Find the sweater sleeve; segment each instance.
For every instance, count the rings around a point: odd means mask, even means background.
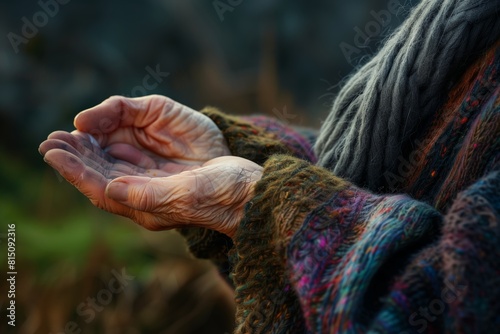
[[[263,177],[256,186],[255,196],[247,205],[245,215],[236,233],[230,255],[237,302],[236,333],[395,333],[450,332],[477,333],[495,332],[500,312],[498,280],[500,249],[500,166],[459,194],[448,213],[444,216],[432,207],[405,195],[376,195],[361,189],[333,175],[328,171],[293,157],[278,155],[272,157],[265,163]]]
[[[251,160],[262,166],[272,154],[288,154],[314,163],[316,159],[313,148],[314,135],[312,131],[304,129],[298,130],[283,124],[276,120],[262,116],[244,117],[237,117],[228,115],[212,107],[206,107],[201,112],[212,119],[222,132],[226,140],[231,153],[236,156]],[[214,260],[223,274],[228,272],[227,254],[233,243],[229,237],[216,231],[202,228],[182,228],[177,230],[186,238],[190,250],[196,257]]]
[[[294,157],[278,155],[272,157],[265,163],[263,177],[257,184],[255,197],[247,204],[245,216],[236,233],[234,246],[230,252],[233,270],[232,275],[236,291],[237,312],[236,317],[237,328],[236,333],[290,333],[365,332],[374,317],[374,312],[381,307],[380,301],[387,291],[392,278],[406,266],[413,253],[434,240],[441,225],[441,215],[431,207],[402,195],[379,196],[363,190],[333,175],[326,170]]]
[[[201,112],[212,119],[222,132],[228,144],[230,150],[233,155],[242,157],[253,161],[261,165],[266,161],[269,156],[276,154],[285,153],[310,162],[315,163],[316,159],[313,148],[315,137],[315,132],[311,130],[303,128],[298,128],[286,125],[276,119],[263,116],[255,116],[239,117],[228,115],[212,107],[206,107]]]

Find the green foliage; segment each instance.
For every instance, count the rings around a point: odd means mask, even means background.
[[[50,268],[69,263],[78,273],[88,263],[89,256],[96,247],[102,247],[112,260],[136,268],[138,272],[146,273],[154,258],[144,241],[143,232],[128,219],[118,217],[93,207],[86,198],[64,180],[48,166],[42,170],[36,170],[13,158],[6,158],[0,165],[0,220],[2,224],[0,235],[7,233],[7,224],[16,224],[16,259],[18,263],[27,263],[42,276]],[[4,266],[6,259],[3,255],[0,259],[0,265]],[[4,155],[0,148],[0,155]]]

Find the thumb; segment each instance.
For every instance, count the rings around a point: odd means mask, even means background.
[[[158,200],[154,195],[160,193],[158,190],[159,184],[149,177],[131,176],[123,176],[125,177],[120,177],[110,182],[107,186],[105,192],[106,196],[113,200],[114,200],[130,207],[142,211],[150,211],[155,207]]]
[[[181,199],[189,197],[193,191],[192,183],[193,177],[179,177],[175,176],[165,177],[153,177],[155,178],[140,176],[124,176],[111,181],[107,186],[105,192],[106,196],[129,207],[140,211],[149,212],[154,212],[160,207],[165,207],[166,204],[172,203]]]

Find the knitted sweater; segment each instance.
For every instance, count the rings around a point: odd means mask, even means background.
[[[186,229],[182,231],[195,255],[211,258],[230,271],[237,302],[235,333],[496,333],[500,327],[500,49],[498,44],[473,64],[449,93],[448,100],[428,129],[423,129],[412,150],[401,155],[399,171],[383,174],[392,193],[380,194],[363,189],[316,166],[310,138],[274,120],[261,117],[242,119],[225,115],[212,108],[203,110],[222,130],[233,154],[252,160],[264,166],[263,177],[256,186],[254,198],[246,205],[245,214],[233,241],[217,232],[200,229]]]

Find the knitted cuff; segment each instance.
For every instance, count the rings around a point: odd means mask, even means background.
[[[268,132],[264,129],[240,118],[233,116],[227,115],[212,107],[206,107],[200,112],[212,119],[222,132],[227,142],[231,154],[250,160],[260,165],[264,164],[268,157],[274,154],[288,154],[293,153],[279,139],[276,134]]]
[[[289,149],[279,141],[275,134],[267,132],[263,129],[237,117],[227,115],[212,107],[208,107],[200,111],[213,120],[222,132],[226,140],[231,153],[236,156],[251,160],[261,165],[267,160],[270,155],[278,153],[290,153]],[[213,260],[223,274],[229,270],[227,254],[233,245],[231,238],[219,232],[202,228],[182,228],[178,230],[184,237],[192,254],[199,258],[208,259]]]
[[[300,227],[308,213],[329,198],[332,194],[349,186],[348,182],[334,176],[326,170],[289,156],[278,155],[270,158],[264,165],[263,177],[256,185],[254,198],[247,204],[245,216],[239,226],[234,239],[235,247],[231,250],[230,255],[233,266],[232,278],[236,288],[236,300],[238,307],[236,317],[237,328],[236,333],[264,333],[273,332],[302,333],[304,329],[304,322],[301,316],[300,306],[288,280],[286,264],[286,248],[291,238]]]
[[[240,119],[245,120],[258,127],[263,129],[266,134],[274,134],[283,145],[285,145],[290,152],[290,155],[294,156],[312,163],[316,163],[317,159],[314,152],[314,144],[318,134],[317,130],[296,126],[292,126],[272,117],[261,115],[254,115],[250,116],[245,116]]]

